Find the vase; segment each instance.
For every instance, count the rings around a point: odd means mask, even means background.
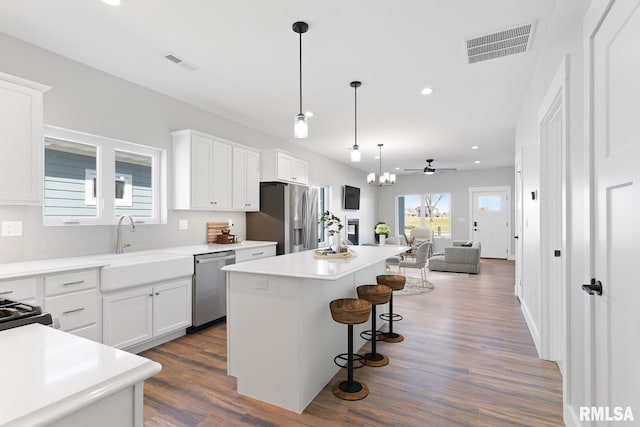
[[[337,253],[341,252],[340,251],[341,245],[341,239],[339,234],[334,234],[336,235],[331,236],[331,246],[333,250]]]
[[[380,240],[381,236],[388,237],[388,235],[386,234],[378,234],[374,233],[375,238],[375,242],[379,244],[380,242]]]
[[[385,234],[381,234],[379,237],[379,244],[380,246],[384,246],[386,243],[386,236]]]

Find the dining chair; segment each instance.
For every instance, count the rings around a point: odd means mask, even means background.
[[[426,283],[426,270],[428,255],[430,244],[429,242],[424,242],[418,246],[415,250],[415,257],[411,259],[405,259],[399,262],[398,267],[399,269],[403,269],[403,274],[405,274],[405,269],[410,268],[419,269],[421,273],[422,284],[425,285]]]
[[[403,259],[404,258],[400,255],[396,255],[386,259],[386,267],[390,270],[391,270],[390,266],[398,266],[399,264]],[[391,237],[386,239],[386,244],[391,245],[400,245],[402,244],[399,238],[395,237]]]

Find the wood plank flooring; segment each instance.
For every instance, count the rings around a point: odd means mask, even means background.
[[[394,299],[395,311],[405,316],[393,328],[405,336],[405,341],[393,344],[380,342],[377,350],[390,358],[390,365],[379,368],[366,367],[355,371],[355,379],[367,384],[371,393],[364,400],[353,402],[339,400],[331,392],[331,383],[326,386],[301,415],[237,395],[235,379],[226,375],[226,331],[223,323],[147,351],[141,354],[162,364],[163,370],[145,383],[145,426],[518,426],[562,426],[562,383],[556,364],[539,360],[513,291],[514,263],[501,260],[482,260],[481,273],[467,277],[431,272],[428,279],[436,285],[432,291],[421,295],[398,296]],[[260,363],[260,352],[270,350],[255,348],[256,363]],[[345,371],[338,373],[333,381],[347,377]]]

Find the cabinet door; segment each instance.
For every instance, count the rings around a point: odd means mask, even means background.
[[[277,160],[277,175],[279,180],[293,181],[293,158],[285,154],[281,153],[277,153],[276,162]]]
[[[233,151],[232,185],[233,209],[244,210],[246,201],[247,177],[247,159],[248,151],[234,146]]]
[[[103,343],[118,348],[126,348],[152,338],[152,315],[153,297],[152,288],[144,288],[103,298]]]
[[[197,135],[191,135],[191,207],[195,209],[214,209],[213,201],[211,192],[213,180],[211,163],[213,151],[213,141],[204,137]]]
[[[294,182],[301,184],[308,184],[308,165],[307,161],[293,158],[292,163],[292,174]]]
[[[37,204],[41,201],[42,161],[42,136],[43,130],[42,91],[47,88],[35,89],[41,85],[0,73],[0,204]],[[21,81],[33,87],[28,87],[15,83]]]
[[[217,141],[213,141],[213,148],[212,173],[212,180],[211,184],[212,192],[213,209],[229,209],[232,207],[231,196],[231,180],[232,176],[231,172],[232,162],[232,149],[231,145]]]
[[[246,161],[246,188],[245,211],[258,211],[260,207],[260,154],[252,151],[248,151]]]
[[[192,284],[191,280],[184,280],[154,287],[153,308],[153,336],[159,336],[179,329],[183,329],[192,325],[191,310],[192,305],[191,292]]]

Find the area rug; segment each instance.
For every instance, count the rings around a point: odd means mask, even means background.
[[[431,291],[434,287],[434,283],[427,281],[424,284],[420,278],[411,277],[407,276],[405,285],[404,289],[398,291],[394,291],[394,296],[416,295],[425,293]]]

